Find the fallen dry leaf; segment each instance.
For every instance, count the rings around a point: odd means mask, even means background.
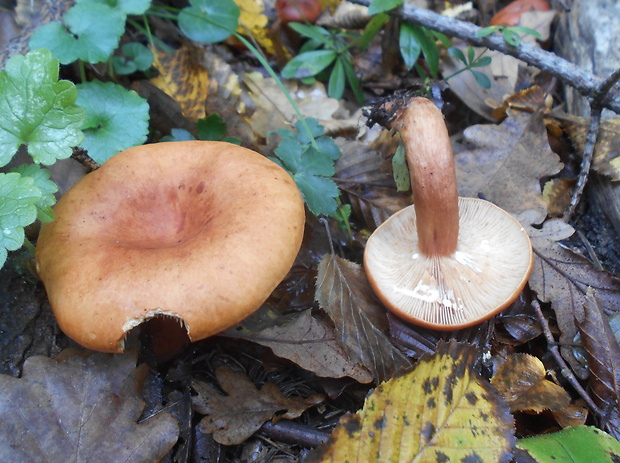
[[[265,7],[263,0],[234,0],[240,9],[239,26],[237,30],[240,34],[247,36],[257,41],[262,48],[264,52],[270,55],[274,53],[274,43],[269,35],[268,18],[264,13]]]
[[[603,304],[611,310],[620,309],[620,283],[607,272],[596,270],[588,260],[572,252],[561,245],[560,241],[572,235],[574,231],[572,227],[558,219],[551,219],[546,221],[540,229],[529,227],[528,232],[532,242],[535,256],[533,269],[528,283],[542,302],[550,302],[556,315],[557,323],[561,331],[560,342],[566,346],[561,349],[564,357],[568,360],[576,374],[583,379],[587,376],[587,371],[575,357],[569,345],[574,344],[577,331],[575,323],[575,315],[581,313],[585,302],[588,287],[596,288],[596,294]]]
[[[212,434],[215,440],[224,445],[233,445],[242,443],[259,429],[266,421],[274,419],[293,419],[298,417],[308,408],[322,403],[325,397],[320,394],[314,394],[307,398],[295,397],[288,398],[284,396],[278,387],[272,383],[266,383],[259,390],[244,373],[234,371],[225,366],[219,366],[215,373],[219,384],[227,395],[223,395],[210,385],[201,381],[193,380],[192,385],[197,395],[191,398],[195,409],[198,413],[205,415],[198,426],[202,432]]]
[[[592,169],[614,180],[620,180],[620,153],[618,149],[620,142],[620,118],[602,119],[600,126],[598,137],[592,161]],[[582,155],[585,147],[585,141],[587,133],[589,129],[589,118],[575,116],[568,114],[555,113],[546,117],[550,120],[558,124],[567,134],[575,146],[577,155]]]
[[[588,288],[584,310],[577,314],[577,324],[587,356],[589,369],[591,373],[589,384],[595,402],[604,414],[602,421],[604,429],[617,439],[620,438],[620,347],[616,339],[594,289]]]
[[[136,423],[145,406],[139,392],[147,367],[145,363],[136,369],[137,353],[131,352],[120,355],[101,354],[83,350],[67,349],[53,359],[41,356],[31,357],[24,362],[23,375],[18,379],[0,374],[0,461],[7,462],[127,462],[158,462],[175,444],[178,434],[178,423],[170,414],[161,413],[141,424]]]
[[[359,362],[371,371],[377,383],[387,380],[403,367],[409,366],[409,361],[392,343],[386,334],[387,326],[386,310],[375,300],[363,269],[360,265],[346,260],[332,254],[326,254],[319,264],[317,280],[316,300],[334,322],[339,337],[352,361]]]
[[[322,377],[337,378],[350,377],[361,383],[369,383],[374,379],[369,371],[361,365],[350,361],[344,349],[336,338],[333,328],[322,320],[312,316],[312,310],[308,309],[303,311],[272,319],[269,326],[264,326],[258,331],[252,331],[251,326],[252,316],[240,325],[227,331],[229,335],[249,340],[261,345],[271,348],[276,356],[290,360],[302,368]],[[261,308],[258,312],[266,310]]]
[[[255,106],[255,110],[248,121],[255,132],[264,138],[268,132],[279,129],[291,129],[298,117],[296,113],[279,87],[273,79],[264,77],[257,72],[242,75],[243,81],[248,88],[249,95]],[[286,80],[284,84],[291,96],[298,106],[303,116],[316,118],[325,129],[327,133],[333,133],[345,130],[357,130],[360,113],[357,112],[337,120],[334,115],[341,107],[339,101],[328,97],[324,85],[319,82],[309,85],[304,85],[292,80]]]
[[[182,46],[172,54],[168,54],[159,50],[152,50],[154,54],[154,61],[153,66],[159,71],[159,76],[152,78],[151,82],[177,101],[182,108],[185,117],[194,121],[205,116],[205,102],[209,90],[209,76],[207,71],[200,66],[194,55],[195,51],[187,46]]]
[[[518,218],[526,211],[535,211],[527,215],[531,223],[541,223],[546,216],[546,205],[541,194],[540,179],[558,173],[562,167],[559,157],[550,149],[541,113],[532,115],[520,114],[507,118],[499,125],[478,125],[470,127],[464,131],[467,149],[458,153],[455,158],[460,195],[467,197],[482,197],[490,201]]]
[[[336,172],[335,179],[341,190],[347,194],[350,203],[355,214],[364,220],[365,227],[371,230],[376,228],[394,213],[403,208],[411,205],[409,194],[396,191],[391,171],[385,168],[386,160],[376,150],[357,140],[341,142],[341,156],[336,163]]]
[[[538,358],[528,354],[514,354],[508,356],[505,361],[498,369],[491,382],[508,403],[511,412],[520,411],[531,411],[539,413],[545,410],[560,410],[568,406],[571,400],[570,395],[560,386],[546,379],[546,371],[542,362]]]
[[[311,453],[305,463],[324,463],[435,462],[507,462],[511,460],[511,451],[515,441],[513,420],[505,403],[489,383],[473,372],[472,368],[476,355],[476,349],[469,345],[452,342],[439,344],[436,354],[421,360],[414,369],[378,386],[366,400],[363,409],[355,414],[344,417],[334,430],[328,442]]]

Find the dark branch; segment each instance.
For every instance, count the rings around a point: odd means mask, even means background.
[[[406,3],[401,8],[390,13],[408,22],[423,26],[440,32],[446,35],[459,38],[473,45],[484,47],[510,55],[549,74],[554,76],[578,90],[581,94],[591,99],[597,95],[606,80],[587,72],[570,62],[556,55],[525,42],[516,47],[507,44],[500,33],[496,33],[486,37],[479,37],[475,34],[481,29],[472,23],[462,21],[438,14],[426,9],[415,7]],[[620,114],[620,88],[616,85],[609,93],[607,97],[601,105]],[[370,5],[370,0],[350,0],[354,3],[366,6]]]

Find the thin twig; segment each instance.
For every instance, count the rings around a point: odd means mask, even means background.
[[[389,13],[408,22],[420,25],[440,32],[449,36],[456,37],[475,45],[489,48],[514,57],[547,73],[560,79],[573,87],[583,95],[591,98],[601,89],[605,79],[589,73],[572,63],[553,53],[548,52],[532,44],[523,42],[517,46],[508,45],[500,33],[496,33],[486,37],[477,36],[479,27],[471,23],[441,15],[429,10],[412,6],[411,4],[406,3],[400,8]],[[620,114],[620,89],[616,87],[609,93],[609,97],[602,102],[602,106]],[[370,5],[370,0],[351,0],[352,2],[365,6]]]
[[[562,357],[557,344],[552,334],[548,323],[543,313],[537,300],[535,298],[531,303],[540,323],[551,352],[559,366],[562,374],[569,382],[571,385],[584,400],[592,412],[601,417],[602,413],[582,386]]]
[[[620,78],[620,68],[604,81],[601,84],[590,100],[590,122],[588,131],[582,156],[582,161],[580,171],[575,189],[572,196],[568,209],[564,217],[566,221],[570,220],[573,216],[579,203],[587,182],[593,157],[597,142],[600,128],[602,110],[604,102],[607,98],[610,91]]]

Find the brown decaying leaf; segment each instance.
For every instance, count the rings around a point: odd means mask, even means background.
[[[224,445],[233,445],[242,443],[259,429],[266,421],[274,419],[293,419],[298,417],[308,408],[322,403],[325,397],[320,394],[314,394],[307,398],[296,397],[286,398],[274,383],[266,383],[259,390],[244,373],[234,371],[225,366],[219,366],[215,373],[220,386],[229,395],[222,395],[213,387],[201,381],[195,380],[191,383],[197,395],[192,397],[193,406],[197,412],[206,416],[199,422],[199,428],[202,432],[212,434],[215,440]]]
[[[409,365],[409,361],[393,344],[385,332],[387,328],[386,310],[377,303],[371,290],[364,271],[360,265],[346,260],[332,254],[326,254],[318,266],[316,300],[334,322],[340,340],[352,361],[361,363],[370,370],[377,383],[387,380],[399,370]]]
[[[502,106],[494,109],[492,114],[496,120],[503,120],[509,114],[513,115],[524,112],[531,113],[541,110],[546,113],[551,110],[553,102],[552,96],[544,91],[541,86],[535,85],[528,88],[508,96],[503,101]]]
[[[344,417],[335,429],[326,444],[314,450],[305,463],[325,463],[426,462],[466,462],[493,463],[510,461],[512,448],[515,442],[513,420],[504,401],[489,383],[471,370],[476,357],[476,349],[467,343],[439,343],[436,355],[420,360],[415,368],[382,384],[367,398],[363,409],[355,414]]]
[[[591,373],[589,384],[595,402],[604,414],[602,421],[605,430],[618,440],[620,436],[620,347],[609,324],[598,296],[598,292],[592,288],[588,288],[584,309],[576,313],[577,325],[582,338],[582,342],[587,354],[589,369]]]
[[[179,48],[171,55],[158,50],[153,50],[155,59],[153,65],[158,71],[160,75],[150,80],[153,84],[175,99],[181,106],[185,117],[193,121],[205,116],[205,101],[208,95],[209,81],[208,72],[200,66],[194,55],[196,52],[186,45]]]
[[[535,291],[542,302],[550,302],[556,315],[557,323],[561,331],[560,342],[569,345],[574,344],[577,331],[575,324],[575,314],[580,313],[586,300],[587,287],[596,288],[596,293],[602,304],[610,310],[620,310],[620,283],[607,272],[596,270],[589,261],[562,246],[559,241],[572,235],[574,231],[571,226],[558,219],[551,219],[546,221],[541,229],[529,228],[528,233],[531,239],[535,255],[534,265],[529,282],[530,287]],[[563,346],[562,353],[578,376],[584,379],[588,372],[574,356],[572,348]]]
[[[158,462],[175,444],[178,434],[177,421],[167,413],[158,414],[143,424],[136,424],[144,407],[139,391],[147,366],[136,367],[137,354],[132,351],[118,356],[68,348],[54,359],[41,356],[27,358],[20,380],[0,374],[0,461],[9,462],[43,461],[48,462],[84,462],[88,461],[131,462]]]
[[[0,70],[4,69],[6,62],[13,56],[18,54],[25,55],[28,51],[28,43],[31,36],[36,29],[52,21],[60,21],[65,12],[72,6],[72,2],[63,0],[21,0],[17,2],[15,9],[17,23],[21,28],[18,35],[11,38],[5,46],[0,47]]]
[[[342,155],[336,163],[336,172],[335,179],[342,191],[346,193],[354,211],[357,216],[363,218],[366,227],[373,231],[391,215],[412,203],[408,194],[397,192],[390,170],[385,168],[386,161],[376,150],[357,140],[343,142],[339,139]]]
[[[546,182],[543,189],[543,197],[548,209],[548,215],[552,217],[562,217],[566,209],[570,203],[574,187],[576,182],[575,179],[557,178]]]
[[[491,382],[508,403],[511,412],[520,411],[531,411],[539,413],[545,410],[559,410],[569,406],[571,399],[569,394],[560,386],[546,379],[546,372],[543,363],[537,358],[528,354],[514,354],[508,356],[505,361],[498,369]]]
[[[546,216],[546,206],[541,195],[540,178],[553,175],[560,171],[562,165],[557,155],[553,153],[549,145],[541,113],[531,114],[520,114],[507,118],[499,125],[478,125],[470,127],[463,132],[468,149],[459,152],[455,158],[460,196],[475,197],[482,196],[518,218],[527,210],[536,212],[527,216],[532,223],[541,223]]]
[[[592,169],[615,180],[620,180],[620,163],[618,146],[620,146],[620,118],[615,118],[611,119],[605,119],[601,121],[597,142],[592,161]],[[589,119],[584,117],[575,116],[570,114],[553,112],[555,113],[545,117],[558,124],[567,134],[575,146],[578,155],[582,155],[585,145],[586,136],[589,129]]]
[[[359,364],[350,361],[345,351],[336,338],[333,327],[321,320],[312,316],[312,310],[308,309],[294,314],[272,318],[269,326],[262,326],[259,331],[253,330],[252,323],[253,316],[245,320],[241,325],[227,331],[230,336],[246,339],[267,347],[271,348],[275,355],[292,361],[302,368],[312,372],[319,376],[334,378],[350,377],[361,383],[369,383],[374,379],[368,370]]]

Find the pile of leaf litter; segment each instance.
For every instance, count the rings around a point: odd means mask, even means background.
[[[546,62],[543,48],[552,46],[552,22],[565,11],[550,9],[544,0],[512,2],[528,11],[509,24],[490,25],[492,15],[511,2],[478,1],[444,10],[422,1],[397,10],[400,1],[322,1],[319,23],[284,24],[277,14],[282,2],[256,0],[171,2],[132,1],[103,2],[16,2],[0,15],[7,36],[0,59],[0,159],[4,165],[0,187],[0,223],[6,232],[0,240],[0,257],[9,256],[0,272],[0,355],[3,363],[0,378],[0,461],[165,461],[176,462],[393,461],[561,461],[569,454],[586,461],[616,461],[620,454],[620,408],[618,243],[616,135],[616,118],[593,124],[602,107],[618,110],[613,83],[582,75],[581,91],[593,101],[592,119],[564,111],[561,82],[574,83],[577,69]],[[188,139],[223,140],[244,145],[276,160],[290,172],[304,196],[308,211],[304,242],[292,270],[261,309],[239,325],[166,358],[156,357],[147,329],[132,331],[127,354],[101,354],[81,349],[59,331],[36,274],[29,245],[36,243],[37,223],[52,219],[51,206],[77,179],[121,150],[142,143]],[[460,196],[486,198],[518,218],[530,236],[535,254],[534,270],[520,298],[502,314],[481,325],[456,332],[437,332],[410,325],[387,312],[372,293],[361,263],[367,236],[392,214],[410,204],[407,175],[397,135],[379,126],[367,127],[365,115],[374,101],[407,87],[441,102],[454,147]],[[588,190],[580,186],[584,165],[591,172]],[[19,117],[18,100],[27,102],[30,117]],[[54,100],[54,111],[37,114],[37,109]]]

